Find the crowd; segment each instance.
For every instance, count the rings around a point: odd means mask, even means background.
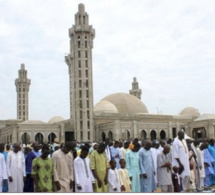
[[[215,184],[215,168],[214,164],[215,158],[215,144],[214,139],[206,140],[184,140],[184,130],[181,130],[173,141],[170,139],[167,140],[141,141],[136,138],[132,141],[111,141],[107,138],[104,142],[98,143],[95,142],[79,144],[75,141],[59,144],[46,144],[40,145],[37,141],[29,145],[22,145],[18,143],[10,144],[0,144],[0,192],[153,192],[157,190],[158,185],[162,192],[185,192],[196,191],[200,192],[210,186]]]

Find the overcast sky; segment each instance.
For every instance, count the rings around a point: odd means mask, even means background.
[[[16,119],[16,90],[14,81],[18,76],[18,71],[23,62],[28,72],[28,77],[31,81],[29,97],[29,119],[47,121],[54,116],[61,116],[65,119],[69,119],[69,81],[68,68],[63,58],[69,51],[69,43],[68,30],[74,23],[74,16],[77,12],[79,3],[85,3],[85,10],[89,15],[89,22],[97,32],[94,40],[93,61],[94,105],[107,95],[119,92],[130,93],[132,78],[136,77],[142,92],[142,100],[148,109],[149,113],[178,114],[184,107],[191,106],[197,108],[201,114],[206,113],[215,113],[215,0],[209,0],[91,0],[18,0],[0,0],[0,120],[11,119]]]

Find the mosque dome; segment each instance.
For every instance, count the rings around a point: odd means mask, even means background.
[[[44,124],[46,123],[40,120],[28,120],[26,121],[25,121],[19,124]]]
[[[197,111],[199,110],[193,107],[187,107],[183,109],[179,114],[180,115],[186,116],[199,117],[200,115],[199,111]]]
[[[102,100],[96,104],[94,108],[94,112],[97,113],[118,113],[118,111],[115,105],[111,103],[110,102],[105,100]]]
[[[48,122],[48,124],[51,124],[59,122],[65,120],[65,119],[60,116],[55,116],[51,118]]]
[[[100,108],[99,112],[111,111],[112,113],[129,114],[144,113],[148,113],[148,111],[146,107],[142,101],[136,97],[132,95],[125,93],[116,93],[107,96],[100,101],[95,107],[95,110],[98,110],[98,107]],[[99,104],[102,105],[105,109],[106,110],[102,110],[102,106],[98,106]],[[110,103],[107,103],[108,102]]]

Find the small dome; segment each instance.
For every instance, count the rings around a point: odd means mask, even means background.
[[[66,120],[60,116],[55,116],[51,118],[48,122],[50,124],[56,123],[61,121]]]
[[[179,114],[180,115],[186,116],[199,117],[200,115],[199,111],[197,111],[199,110],[193,107],[187,107],[183,109]]]
[[[45,124],[45,122],[38,120],[28,120],[26,121],[25,121],[19,124]]]
[[[197,121],[208,120],[215,119],[215,115],[213,114],[204,114],[202,115],[193,121]]]
[[[118,113],[125,114],[129,114],[144,113],[148,113],[148,111],[146,107],[142,101],[136,97],[132,95],[125,93],[116,93],[105,97],[100,101],[107,101],[113,104],[116,108],[118,112]]]
[[[94,108],[94,112],[97,113],[118,113],[118,111],[116,107],[115,108],[114,104],[110,103],[111,102],[104,100],[102,100],[96,104]]]

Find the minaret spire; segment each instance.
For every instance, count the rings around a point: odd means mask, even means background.
[[[31,83],[31,80],[27,78],[27,70],[25,70],[25,65],[23,64],[21,64],[21,68],[18,72],[18,77],[15,81],[17,96],[17,119],[22,119],[23,121],[28,120],[29,112],[29,105],[28,107],[29,99],[29,94],[28,96],[29,91],[29,87]]]
[[[136,77],[134,77],[133,80],[132,85],[132,89],[130,90],[129,91],[130,94],[140,99],[141,99],[141,95],[142,93],[141,89],[139,89],[138,83]]]
[[[92,56],[93,40],[95,36],[95,31],[91,25],[89,25],[89,19],[88,15],[85,11],[85,7],[84,4],[79,4],[78,11],[75,15],[75,24],[69,29],[70,45],[70,55],[65,56],[65,60],[68,66],[70,79],[70,117],[75,121],[74,133],[76,141],[93,141],[94,137],[93,128],[94,130],[93,117],[93,89],[92,66]]]

